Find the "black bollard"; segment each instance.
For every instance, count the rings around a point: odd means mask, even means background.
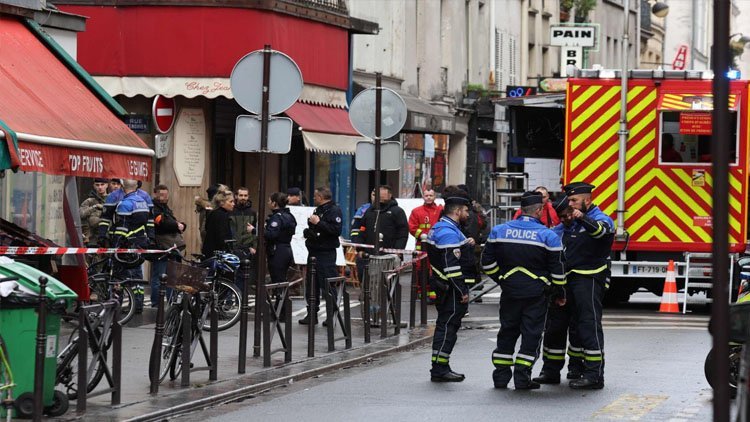
[[[427,325],[427,297],[430,289],[429,284],[429,278],[430,270],[429,265],[429,261],[426,257],[422,258],[421,269],[421,276],[420,285],[422,293],[420,303],[420,325],[424,326]]]
[[[218,296],[215,291],[211,291],[210,295],[210,329],[209,350],[210,348],[209,357],[210,362],[209,377],[209,381],[216,381],[218,378],[218,312],[217,308]]]
[[[409,308],[409,328],[411,329],[415,327],[416,315],[417,285],[418,287],[418,271],[416,263],[417,263],[415,256],[411,263],[410,305]],[[426,294],[423,290],[422,295]]]
[[[346,288],[346,284],[345,280],[341,282],[343,283],[342,298],[344,306],[344,328],[346,333],[345,348],[349,350],[352,346],[351,314],[350,303],[350,296]]]
[[[263,341],[263,363],[264,367],[271,367],[271,326],[270,328],[271,320],[271,306],[268,299],[265,297],[269,297],[267,289],[264,284],[263,288],[264,292],[264,298],[262,302],[258,302],[256,298],[256,308],[262,308],[262,319]]]
[[[370,313],[370,296],[369,265],[370,262],[369,255],[365,253],[363,257],[363,264],[365,267],[363,274],[363,280],[361,280],[363,300],[363,312],[364,334],[364,343],[371,343],[370,328],[371,328]]]
[[[334,328],[334,319],[336,318],[338,310],[336,305],[336,301],[331,291],[332,286],[331,279],[326,279],[324,293],[326,304],[326,320],[328,351],[329,352],[335,351]]]
[[[238,373],[243,375],[246,371],[247,339],[248,320],[249,308],[249,297],[248,293],[250,288],[250,267],[251,263],[249,259],[245,259],[242,263],[243,269],[243,283],[244,287],[243,291],[240,320],[240,336],[238,358]]]
[[[42,421],[43,403],[44,375],[46,344],[47,339],[46,328],[46,315],[47,311],[46,302],[46,288],[48,279],[42,275],[39,279],[40,290],[39,295],[37,332],[36,341],[35,367],[34,378],[33,406],[32,417],[34,421]]]
[[[316,270],[316,258],[311,256],[309,260],[308,273],[310,282],[308,284],[308,315],[309,319],[308,330],[308,357],[314,357],[315,351],[315,325],[314,323],[317,319],[317,293]]]
[[[285,362],[292,362],[292,302],[288,294],[288,290],[284,297],[283,313],[285,320],[285,338],[287,342],[287,346],[285,352]]]
[[[190,312],[190,305],[192,298],[190,294],[185,293],[182,302],[183,309],[182,316],[182,333],[181,356],[181,387],[189,387],[190,383],[190,365],[191,359],[190,352],[191,346],[192,320],[192,316]]]
[[[388,284],[388,279],[385,273],[381,271],[378,278],[379,284],[378,288],[380,289],[380,338],[387,338],[388,312],[388,297],[389,293]]]
[[[85,309],[81,309],[79,313],[78,348],[78,363],[77,385],[80,386],[87,386],[87,373],[88,369],[87,364],[88,360],[89,344],[88,338],[89,332],[86,326],[87,324],[88,313]],[[76,411],[80,416],[86,412],[87,394],[87,388],[79,388],[76,405]]]
[[[396,335],[400,334],[401,325],[402,305],[402,287],[400,281],[400,273],[397,273],[395,277],[393,282],[396,283],[394,287],[394,294],[393,303],[394,307],[395,331],[394,331]]]
[[[261,357],[261,352],[262,316],[264,307],[263,304],[265,301],[265,280],[256,279],[255,287],[255,301],[254,324],[254,334],[253,357]]]
[[[167,275],[163,274],[158,278],[160,279],[157,309],[155,335],[152,346],[149,367],[150,393],[152,395],[158,394],[159,386],[160,369],[164,328],[164,320],[165,316],[164,301],[166,294],[166,285]]]
[[[112,373],[114,386],[111,395],[111,405],[118,405],[121,403],[122,371],[122,326],[119,321],[121,309],[118,303],[114,303],[114,317],[112,323],[112,338],[113,360]],[[162,297],[162,287],[160,287],[160,297]]]

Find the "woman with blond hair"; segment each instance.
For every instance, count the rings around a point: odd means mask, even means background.
[[[212,257],[215,251],[227,251],[227,246],[225,241],[234,239],[230,224],[230,215],[234,208],[235,201],[232,192],[220,191],[213,196],[211,203],[213,209],[207,213],[205,226],[206,230],[206,236],[202,248],[202,254],[207,257]]]

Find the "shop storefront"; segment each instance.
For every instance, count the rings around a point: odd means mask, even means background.
[[[81,246],[76,177],[123,178],[145,180],[151,176],[153,151],[122,122],[125,110],[91,81],[90,77],[35,21],[6,16],[0,18],[0,41],[3,46],[3,59],[0,63],[0,70],[6,77],[0,79],[0,89],[3,100],[0,104],[0,134],[4,140],[0,152],[0,218],[60,245]]]
[[[314,186],[332,186],[335,200],[343,204],[350,203],[352,169],[351,156],[339,157],[341,138],[357,136],[350,126],[342,129],[338,123],[346,113],[346,92],[349,87],[350,33],[367,29],[377,31],[377,26],[368,22],[351,20],[345,7],[320,9],[318,2],[298,1],[292,11],[281,2],[241,5],[231,1],[210,2],[210,6],[181,6],[169,1],[147,1],[119,6],[117,1],[91,1],[55,2],[62,10],[90,16],[87,31],[79,37],[79,61],[111,95],[115,96],[131,113],[148,116],[155,95],[175,98],[177,107],[175,129],[167,134],[170,144],[166,156],[157,162],[155,168],[159,181],[170,187],[173,210],[190,227],[197,227],[197,215],[192,212],[195,197],[205,196],[205,189],[212,183],[224,183],[233,188],[244,186],[249,187],[252,201],[258,204],[259,178],[259,154],[234,152],[234,128],[238,114],[247,114],[233,99],[229,79],[233,66],[241,57],[268,44],[290,56],[299,65],[305,85],[299,102],[286,112],[295,122],[291,152],[285,155],[272,155],[268,161],[267,193],[295,186],[302,188],[310,202]],[[187,176],[179,152],[188,143],[203,156],[190,167]],[[197,234],[189,230],[186,237],[189,251],[197,251],[199,240]],[[178,131],[183,120],[191,121],[189,131]],[[154,141],[155,129],[144,134],[149,143]],[[108,50],[107,45],[124,46],[114,51]]]
[[[402,169],[400,173],[399,193],[398,198],[419,198],[424,190],[431,188],[441,193],[446,184],[449,139],[449,135],[427,134],[402,134],[404,148],[403,155]]]

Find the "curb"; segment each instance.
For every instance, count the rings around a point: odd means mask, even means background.
[[[308,379],[324,373],[333,371],[342,368],[356,365],[374,358],[418,347],[431,341],[433,336],[431,334],[405,344],[386,349],[375,351],[371,353],[342,361],[271,380],[207,397],[176,406],[149,413],[125,420],[125,422],[142,422],[157,421],[202,409],[215,405],[239,399],[272,388],[287,384],[291,381],[298,381]]]

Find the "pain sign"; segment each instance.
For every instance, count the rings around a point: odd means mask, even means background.
[[[570,26],[558,25],[550,27],[550,46],[573,47],[586,47],[590,48],[595,47],[597,35],[597,26]]]

